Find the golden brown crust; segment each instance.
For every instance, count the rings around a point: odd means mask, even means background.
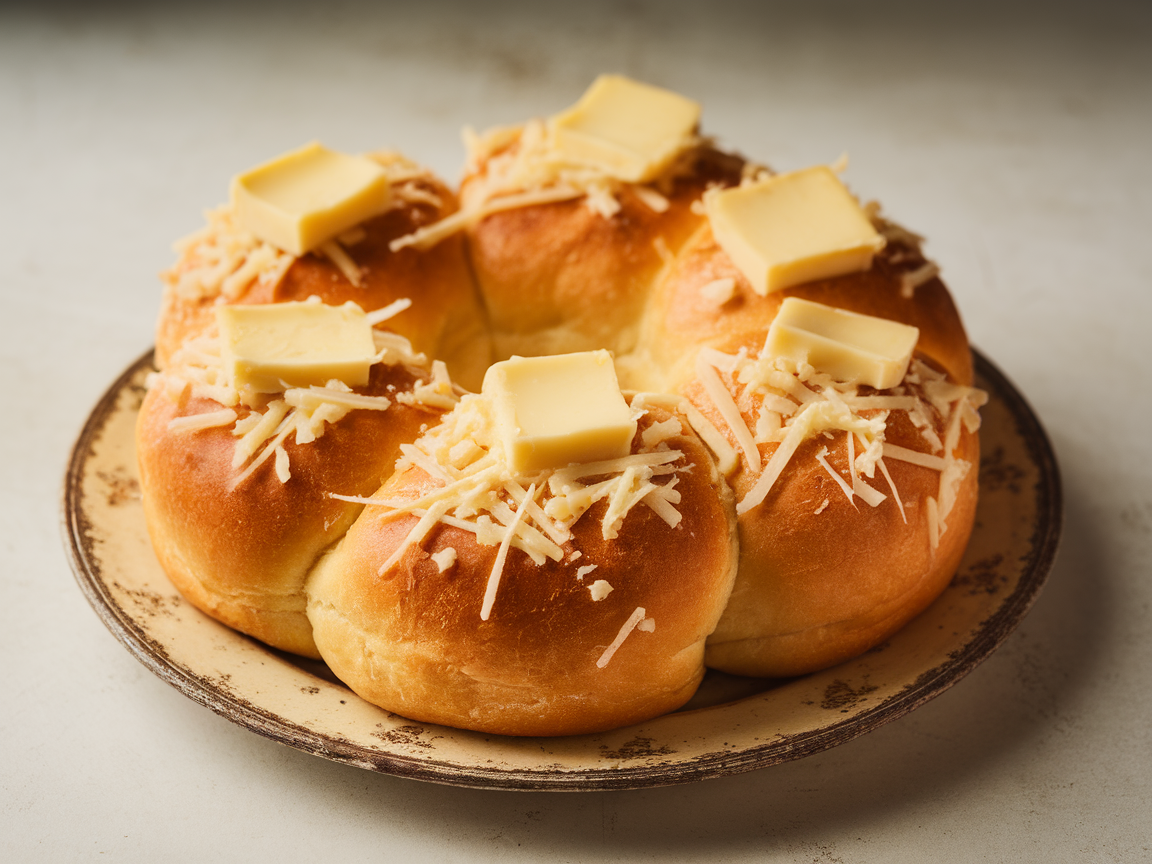
[[[670,256],[674,256],[705,219],[691,208],[709,184],[732,185],[739,182],[743,159],[702,147],[683,173],[670,180],[666,196],[670,206],[660,214],[643,202],[631,184],[619,184],[617,198],[622,209],[610,218],[593,211],[583,199],[513,209],[490,215],[468,230],[469,249],[474,271],[487,305],[497,356],[549,354],[606,348],[621,356],[636,348],[638,324],[655,280]],[[469,188],[484,177],[484,165],[464,181],[462,197],[468,198]]]
[[[855,496],[852,502],[815,456],[826,447],[826,461],[841,477],[848,478],[847,433],[840,431],[807,439],[798,449],[764,501],[739,516],[740,566],[731,601],[708,645],[707,665],[734,674],[768,677],[800,675],[834,665],[877,645],[922,611],[947,585],[959,563],[974,521],[977,494],[978,436],[963,429],[955,456],[969,466],[956,488],[956,499],[935,549],[931,548],[928,498],[940,499],[941,471],[894,459],[884,459],[904,513],[879,469],[870,485],[888,497],[874,508]],[[884,441],[908,449],[931,453],[932,449],[904,411],[893,411],[887,416]],[[697,380],[686,385],[686,394],[734,445],[735,439]],[[742,457],[739,469],[729,478],[739,502],[749,493],[759,477]],[[943,439],[947,419],[928,408],[935,432]],[[778,445],[762,443],[759,449],[765,465]],[[746,423],[756,424],[750,412],[742,412]]]
[[[308,583],[309,612],[320,650],[337,675],[368,701],[417,720],[512,735],[562,735],[600,731],[639,721],[679,707],[693,694],[703,674],[703,641],[716,623],[730,590],[736,556],[732,497],[706,450],[684,423],[685,432],[667,442],[684,453],[691,470],[678,474],[683,521],[673,529],[645,505],[638,505],[626,516],[617,539],[605,542],[600,531],[603,502],[577,521],[563,559],[538,566],[515,548],[508,555],[489,620],[481,620],[481,607],[498,547],[479,545],[472,533],[442,524],[382,576],[378,569],[417,522],[413,515],[389,518],[387,508],[369,506],[338,547],[322,563]],[[392,477],[379,496],[413,498],[431,486],[426,473],[414,468]],[[596,663],[638,607],[656,628],[634,630],[602,669]],[[457,563],[442,574],[430,555],[450,547],[456,550]],[[589,586],[602,578],[615,589],[596,602]],[[640,429],[666,415],[651,408]],[[579,578],[578,568],[595,564],[596,569]]]
[[[412,440],[423,423],[434,422],[439,412],[394,403],[387,411],[354,410],[328,428],[318,440],[301,446],[285,441],[292,477],[280,483],[270,458],[232,491],[229,484],[239,471],[231,467],[236,440],[230,428],[215,428],[194,432],[172,432],[167,426],[172,419],[221,410],[221,406],[210,399],[186,395],[175,401],[161,385],[148,392],[137,422],[137,447],[145,514],[156,555],[175,586],[198,608],[226,624],[284,650],[318,658],[304,610],[303,581],[323,549],[341,537],[362,507],[327,497],[329,492],[357,496],[369,494],[392,471],[401,443]],[[420,370],[377,365],[363,394],[390,396],[410,389]]]

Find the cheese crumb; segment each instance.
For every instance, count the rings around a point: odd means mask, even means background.
[[[577,570],[577,580],[583,580],[584,575],[587,575],[597,569],[598,565],[594,564],[579,567]]]
[[[702,296],[717,307],[721,307],[730,301],[735,294],[736,279],[730,278],[722,278],[710,282],[704,285],[699,289]]]
[[[593,601],[600,601],[606,598],[614,589],[606,580],[598,580],[588,587]]]
[[[437,552],[432,553],[430,557],[437,566],[440,573],[442,573],[453,567],[457,559],[457,552],[455,548],[451,547],[447,547]]]

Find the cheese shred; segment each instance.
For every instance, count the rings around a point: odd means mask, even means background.
[[[494,564],[488,580],[480,614],[481,620],[488,621],[494,603],[511,541],[519,524],[522,520],[529,501],[533,499],[535,492],[535,483],[530,487],[524,500],[515,512],[514,518],[508,528],[500,544]]]
[[[602,669],[607,666],[612,658],[630,634],[635,629],[645,621],[646,612],[644,607],[637,607],[621,628],[613,642],[607,647],[596,662],[596,666]]]

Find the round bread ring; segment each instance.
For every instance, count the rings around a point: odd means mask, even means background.
[[[656,290],[646,314],[643,339],[658,367],[679,370],[670,374],[673,381],[691,376],[691,364],[700,346],[725,344],[741,334],[756,351],[763,347],[764,337],[785,298],[793,296],[858,313],[884,318],[917,327],[921,331],[916,350],[946,371],[953,381],[969,387],[973,381],[973,365],[967,336],[952,298],[943,282],[934,275],[910,291],[904,289],[904,277],[928,264],[911,235],[899,229],[875,257],[869,269],[759,295],[716,241],[707,223],[690,240]],[[701,288],[720,279],[734,280],[733,297],[720,305],[701,292]]]
[[[961,426],[961,435],[953,456],[970,466],[957,483],[954,502],[933,549],[927,499],[940,496],[941,472],[897,459],[883,460],[901,500],[900,505],[878,469],[871,485],[888,496],[875,508],[854,497],[852,501],[815,458],[819,449],[828,448],[827,462],[845,479],[849,476],[845,431],[809,438],[801,444],[763,502],[739,515],[740,567],[730,603],[708,643],[706,665],[733,674],[761,677],[797,676],[838,664],[879,644],[927,607],[946,587],[958,567],[975,519],[979,457],[978,435]],[[911,450],[925,451],[925,439],[903,410],[889,413],[883,441]],[[692,379],[683,391],[735,448],[736,439],[698,380]],[[739,503],[759,479],[741,454],[738,470],[729,479]],[[759,444],[761,459],[765,466],[778,444]],[[934,430],[943,440],[945,419],[933,411]],[[743,422],[754,427],[755,417],[742,409]]]
[[[435,420],[440,411],[394,402],[386,411],[354,410],[327,427],[323,435],[307,445],[296,445],[290,437],[283,445],[289,456],[291,479],[280,483],[270,458],[233,490],[229,485],[238,472],[231,466],[236,440],[230,428],[216,427],[194,432],[172,432],[167,426],[172,419],[221,410],[220,403],[193,395],[174,402],[163,385],[149,390],[138,417],[136,435],[143,504],[148,528],[158,559],[174,585],[194,606],[225,624],[283,650],[319,659],[305,612],[304,580],[323,550],[342,536],[363,507],[328,497],[329,491],[364,497],[392,472],[401,444],[416,438],[422,425]],[[411,390],[417,379],[430,377],[418,368],[378,364],[372,368],[369,384],[356,392],[389,396]]]
[[[314,252],[297,258],[273,286],[255,279],[236,297],[211,296],[188,299],[175,288],[178,273],[195,265],[199,251],[195,244],[186,249],[169,276],[157,329],[156,363],[163,370],[178,347],[214,324],[214,307],[222,303],[256,304],[320,298],[327,305],[340,305],[351,300],[369,313],[401,299],[411,299],[412,305],[389,319],[388,327],[408,339],[415,350],[445,362],[454,379],[468,387],[478,388],[492,356],[484,309],[470,272],[462,236],[451,236],[427,251],[408,247],[392,252],[389,243],[455,212],[459,208],[455,193],[431,174],[423,171],[404,181],[403,188],[393,188],[393,207],[361,224],[365,236],[359,242],[344,244],[344,250],[361,272],[361,285],[354,285],[332,259]],[[386,164],[412,165],[395,154],[380,154],[375,157]]]
[[[704,638],[712,631],[728,598],[737,557],[732,494],[703,445],[684,421],[682,433],[667,442],[694,468],[678,474],[683,522],[673,529],[649,508],[638,504],[624,519],[618,538],[605,542],[601,533],[602,500],[576,522],[562,559],[539,566],[515,547],[509,551],[489,619],[481,621],[481,608],[498,547],[479,545],[473,533],[441,523],[382,576],[378,570],[418,521],[410,514],[389,518],[390,509],[369,505],[339,545],[325,557],[307,583],[308,611],[320,651],[337,676],[368,701],[414,720],[509,735],[567,735],[609,730],[674,710],[692,697],[703,675]],[[379,497],[414,499],[435,486],[421,469],[411,468],[394,475],[379,492]],[[656,625],[652,632],[632,631],[602,669],[597,662],[638,608]],[[456,563],[442,573],[430,556],[450,547],[456,550]],[[634,451],[646,426],[671,415],[653,406],[641,420]],[[601,578],[615,589],[597,603],[588,587]],[[576,570],[591,563],[597,567],[581,581]]]
[[[548,561],[542,567],[512,549],[491,620],[480,622],[478,610],[497,551],[462,529],[441,523],[382,577],[378,566],[404,540],[417,517],[382,518],[383,509],[332,501],[325,492],[368,495],[392,469],[400,442],[415,440],[428,414],[415,408],[375,428],[376,412],[353,411],[312,445],[288,445],[293,477],[281,485],[268,464],[241,486],[251,500],[227,502],[233,438],[227,429],[165,436],[169,417],[218,408],[204,399],[166,407],[159,396],[142,411],[139,436],[146,511],[159,557],[181,591],[209,614],[274,646],[322,658],[367,701],[415,719],[502,734],[553,735],[602,731],[672,710],[691,696],[707,664],[732,673],[763,676],[796,675],[834,664],[876,645],[932,601],[955,571],[974,518],[976,471],[963,475],[940,542],[932,549],[925,500],[939,491],[939,473],[904,462],[886,463],[905,503],[906,522],[891,496],[875,508],[853,505],[813,457],[819,446],[830,446],[833,466],[844,460],[845,434],[804,443],[766,500],[736,520],[733,506],[757,480],[744,464],[733,476],[734,495],[694,433],[684,433],[693,464],[709,467],[699,489],[684,485],[679,534],[644,506],[629,514],[618,540],[603,542],[598,519],[603,502],[587,513],[570,548],[585,554],[576,566]],[[355,287],[327,256],[303,255],[274,282],[253,281],[238,297],[190,301],[168,290],[158,333],[158,356],[164,365],[181,342],[206,328],[216,302],[271,303],[317,297],[330,305],[352,300],[370,312],[406,296],[414,305],[389,322],[429,356],[448,360],[453,377],[476,389],[488,363],[491,329],[499,356],[613,348],[625,386],[685,393],[719,430],[727,429],[694,380],[691,362],[701,346],[756,354],[784,297],[794,296],[918,326],[921,356],[962,385],[972,383],[971,355],[957,311],[912,236],[876,219],[889,241],[870,269],[759,297],[715,242],[699,202],[707,186],[739,183],[745,162],[702,145],[691,168],[660,181],[670,207],[658,212],[642,186],[614,185],[620,211],[605,218],[579,199],[495,212],[428,248],[391,251],[390,243],[458,211],[453,193],[433,178],[414,181],[422,193],[363,225],[364,239],[344,245],[365,278]],[[410,498],[431,485],[428,475],[412,467],[386,482],[380,494]],[[657,629],[632,633],[603,669],[595,661],[638,608]],[[598,603],[573,573],[588,562],[616,590]],[[894,420],[886,440],[914,449],[924,446],[910,421]],[[490,162],[482,161],[464,182],[461,197],[481,196]],[[964,430],[954,455],[975,467],[979,457],[976,435]],[[720,305],[700,288],[731,277],[732,297]],[[457,564],[443,572],[430,555],[453,547]],[[491,314],[490,326],[473,287],[472,270]],[[720,614],[734,577],[732,601]]]
[[[659,213],[644,202],[636,186],[622,182],[616,189],[620,210],[609,219],[591,209],[584,198],[506,210],[487,216],[467,230],[470,260],[489,313],[497,357],[555,354],[606,348],[621,358],[637,348],[638,324],[657,276],[706,218],[692,206],[710,185],[729,186],[739,182],[745,160],[708,147],[699,147],[683,169],[668,179],[667,209]],[[482,161],[462,182],[461,199],[467,204],[481,193],[491,159]]]

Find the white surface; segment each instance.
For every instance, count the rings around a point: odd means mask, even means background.
[[[606,3],[582,1],[563,13],[420,2],[403,12],[335,4],[113,9],[0,9],[0,309],[0,369],[6,406],[0,472],[0,650],[7,676],[0,716],[0,833],[19,861],[101,860],[764,861],[1132,861],[1152,859],[1152,466],[1149,326],[1152,322],[1152,23],[1147,3],[1012,9],[1008,3],[956,4],[950,13],[850,2],[774,10],[768,4],[631,2],[615,18]],[[705,127],[727,145],[785,170],[851,153],[850,185],[926,236],[978,344],[1026,393],[1050,432],[1063,468],[1067,510],[1063,547],[1049,585],[1022,626],[996,655],[938,700],[862,739],[807,760],[720,781],[652,791],[576,795],[481,793],[380,776],[306,756],[227,723],[151,676],[103,627],[76,587],[59,542],[59,491],[68,447],[92,405],[123,368],[150,345],[161,270],[172,240],[199,226],[201,209],[223,200],[230,174],[313,138],[347,151],[394,145],[454,179],[462,159],[458,128],[511,122],[569,105],[598,71],[619,71],[685,92],[705,103]]]

